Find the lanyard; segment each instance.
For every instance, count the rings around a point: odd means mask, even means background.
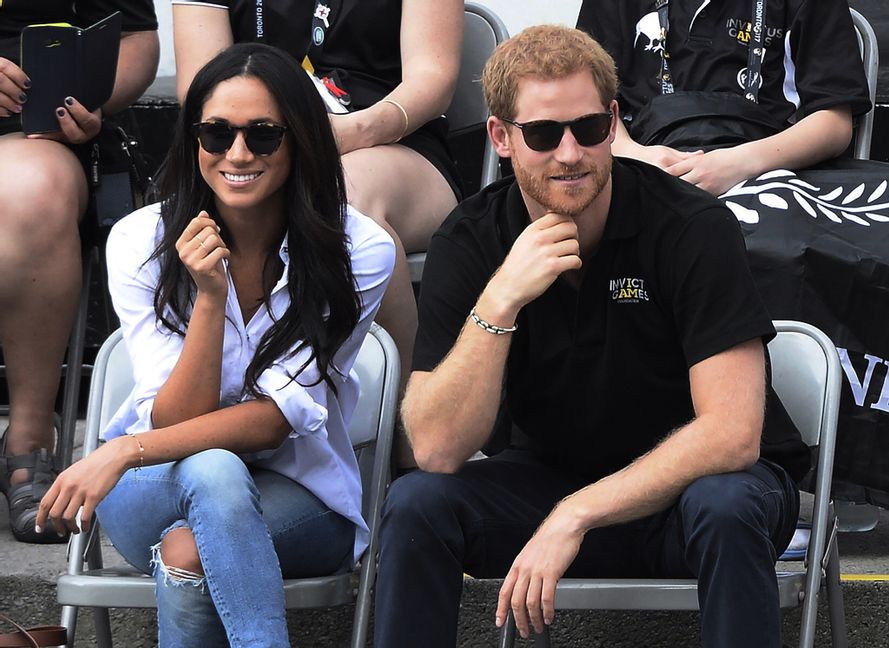
[[[765,27],[764,22],[767,0],[753,0],[750,35],[748,46],[748,57],[747,72],[744,85],[744,97],[754,103],[758,103],[758,94],[761,83],[761,69],[765,54],[764,37]],[[660,81],[662,94],[673,94],[674,88],[668,62],[670,57],[667,47],[667,35],[669,31],[669,17],[668,12],[669,0],[656,0],[655,5],[659,19],[662,64],[658,79]]]
[[[322,49],[328,34],[334,22],[339,16],[342,5],[342,0],[317,0],[314,5],[309,43],[306,53],[306,57],[310,60],[314,58],[317,60]]]

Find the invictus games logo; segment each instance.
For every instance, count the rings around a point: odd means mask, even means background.
[[[726,23],[726,29],[729,36],[745,47],[751,42],[753,26],[749,20],[741,19],[728,19]],[[784,28],[764,26],[763,43],[765,47],[770,47],[775,39],[779,40],[783,38],[784,32]]]
[[[626,277],[622,278],[609,280],[609,289],[612,300],[618,303],[637,303],[645,301],[649,301],[649,296],[645,286],[645,280],[639,278]]]

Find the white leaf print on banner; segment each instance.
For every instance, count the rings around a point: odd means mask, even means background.
[[[848,194],[842,201],[842,205],[847,205],[852,202],[858,199],[864,193],[865,185],[862,183]]]
[[[738,221],[749,224],[755,224],[759,222],[759,215],[757,211],[749,209],[731,201],[726,201],[725,204],[734,214]]]
[[[775,209],[788,210],[788,202],[776,194],[768,193],[761,193],[758,197],[759,201],[764,205]]]
[[[889,180],[882,180],[869,192],[868,182],[859,183],[850,190],[842,186],[837,186],[823,194],[822,189],[799,178],[794,172],[781,169],[762,174],[756,178],[739,183],[720,196],[740,222],[754,225],[760,222],[762,215],[760,209],[784,213],[790,209],[790,203],[795,202],[811,218],[825,217],[835,223],[869,227],[874,223],[889,223]]]

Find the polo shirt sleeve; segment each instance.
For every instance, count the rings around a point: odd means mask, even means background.
[[[485,255],[481,253],[474,254],[467,244],[455,237],[453,232],[446,234],[440,231],[433,236],[428,248],[418,309],[418,327],[413,356],[412,371],[432,371],[452,349],[472,309],[491,274],[484,266]]]
[[[683,219],[683,225],[666,242],[664,257],[672,260],[672,271],[668,272],[673,314],[688,367],[739,344],[758,337],[766,344],[775,334],[770,318],[756,288],[747,263],[744,240],[737,221],[727,208],[715,206]]]
[[[649,99],[653,89],[652,80],[656,71],[653,63],[654,57],[639,59],[636,54],[635,49],[637,39],[636,26],[644,14],[644,8],[637,2],[628,2],[624,0],[583,0],[576,26],[591,35],[606,51],[614,59],[618,76],[618,99],[622,116],[630,115],[639,111]]]
[[[631,12],[634,8],[626,6],[637,4],[624,0],[583,0],[577,21],[576,27],[588,33],[611,55],[618,67],[618,73],[624,67],[628,72],[634,43],[634,32],[635,22],[639,18],[633,18]]]
[[[76,3],[77,12],[83,23],[81,27],[89,26],[115,12],[120,10],[122,17],[122,31],[126,32],[143,31],[157,31],[158,25],[153,0],[81,0]]]
[[[854,116],[866,113],[871,105],[859,49],[848,5],[845,0],[804,0],[789,23],[789,33],[791,56],[795,66],[796,87],[801,103],[801,115],[805,116],[822,109],[848,104]]]
[[[333,362],[334,368],[329,373],[335,385],[341,387],[349,373],[379,308],[395,263],[395,246],[390,236],[381,228],[368,218],[354,212],[349,218],[348,233],[352,270],[361,306],[358,323],[352,334],[334,355]],[[274,402],[291,426],[291,437],[315,434],[325,434],[328,410],[327,396],[329,392],[321,378],[319,368],[311,357],[311,349],[303,348],[276,361],[257,378],[257,388]]]

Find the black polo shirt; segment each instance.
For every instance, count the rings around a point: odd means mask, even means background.
[[[510,348],[505,383],[505,412],[514,427],[513,441],[530,446],[547,462],[573,471],[591,481],[617,471],[656,445],[666,434],[694,418],[688,375],[690,366],[752,338],[770,339],[775,333],[747,266],[743,238],[734,215],[711,196],[650,166],[617,157],[613,170],[613,196],[605,230],[598,248],[584,260],[584,271],[579,290],[560,279],[520,312]],[[531,222],[519,189],[512,179],[502,180],[462,203],[435,234],[429,247],[420,299],[420,321],[414,356],[414,370],[432,371],[453,346],[472,306],[520,233]],[[808,453],[797,433],[790,450],[808,466]]]
[[[847,0],[768,0],[765,18],[765,57],[762,67],[763,82],[758,101],[781,124],[788,124],[792,117],[799,119],[816,111],[844,104],[850,105],[853,115],[864,114],[870,107],[868,90]],[[753,0],[724,0],[707,4],[699,0],[670,0],[667,46],[670,70],[677,91],[716,91],[743,94],[743,82],[748,60],[748,41]],[[620,82],[619,101],[622,114],[630,118],[660,92],[661,44],[657,34],[659,24],[654,0],[584,0],[576,26],[589,32],[616,60]]]

